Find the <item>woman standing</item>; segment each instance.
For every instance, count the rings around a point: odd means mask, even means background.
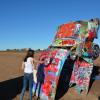
[[[22,68],[24,71],[23,84],[23,86],[22,91],[20,96],[20,100],[24,100],[23,99],[25,92],[28,82],[29,82],[29,90],[30,100],[32,100],[32,93],[33,79],[33,72],[34,66],[33,61],[36,62],[40,62],[34,59],[34,50],[28,50],[27,55],[25,57],[23,62],[22,63]]]

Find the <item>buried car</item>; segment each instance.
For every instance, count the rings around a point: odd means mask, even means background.
[[[51,45],[46,50],[41,53],[41,58],[44,57],[45,57],[47,63],[48,63],[46,67],[44,69],[45,76],[44,83],[42,86],[41,91],[41,98],[43,98],[43,100],[54,100],[57,92],[57,88],[59,80],[60,75],[61,77],[61,72],[63,68],[67,69],[71,69],[71,71],[70,75],[68,74],[69,70],[67,70],[64,74],[67,76],[69,75],[69,79],[65,80],[69,82],[66,83],[66,87],[68,84],[70,88],[71,87],[75,84],[75,88],[79,94],[80,93],[83,91],[87,91],[85,92],[87,93],[89,85],[91,75],[93,68],[93,60],[94,60],[98,57],[100,52],[99,45],[94,43],[94,39],[98,37],[97,33],[99,28],[100,22],[98,18],[97,18],[86,21],[87,20],[81,21],[81,20],[64,24],[59,26],[55,37]],[[67,60],[67,62],[69,63],[65,64]],[[64,85],[63,83],[62,85]],[[70,66],[71,65],[73,66]],[[72,68],[69,68],[70,67]]]

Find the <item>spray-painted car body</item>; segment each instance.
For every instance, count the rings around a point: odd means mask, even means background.
[[[99,55],[100,51],[99,49],[99,45],[94,43],[93,42],[95,38],[98,38],[98,34],[96,33],[98,33],[99,25],[99,19],[95,18],[97,19],[92,19],[88,21],[78,21],[65,24],[62,25],[58,27],[58,31],[57,32],[54,40],[52,44],[52,46],[57,47],[63,47],[61,48],[66,47],[64,48],[70,47],[71,49],[71,47],[75,49],[74,47],[76,47],[76,50],[78,46],[82,44],[84,46],[80,48],[82,49],[80,50],[84,49],[83,50],[87,51],[88,55],[89,53],[93,59],[96,59]],[[81,52],[82,54],[82,51],[78,51]]]
[[[44,71],[45,75],[44,84],[42,85],[41,92],[41,98],[45,99],[46,100],[53,100],[55,99],[56,91],[58,83],[59,78],[61,74],[62,69],[65,62],[70,57],[71,60],[75,60],[75,62],[74,64],[70,63],[73,65],[72,72],[72,76],[71,74],[69,85],[72,85],[74,82],[77,86],[77,90],[79,90],[78,88],[85,90],[86,88],[88,91],[89,82],[93,67],[93,59],[96,59],[99,55],[99,47],[98,45],[93,43],[95,37],[96,39],[98,35],[97,34],[99,27],[99,19],[92,19],[88,21],[78,21],[72,22],[59,26],[55,37],[52,43],[48,49],[42,52],[40,58],[42,59],[44,56],[48,64],[45,68]],[[65,65],[66,69],[68,69],[69,65]],[[86,79],[82,79],[81,74],[85,74],[82,76]],[[79,72],[81,73],[76,75],[75,73],[77,73]],[[82,58],[82,60],[80,61],[79,59]],[[64,74],[68,75],[67,72]],[[80,68],[78,67],[77,66],[77,65],[81,67]],[[81,72],[82,69],[84,73]],[[89,73],[86,72],[87,69]],[[83,76],[86,74],[88,76]],[[77,78],[78,77],[80,77],[80,78],[81,79]],[[79,63],[80,63],[80,65],[78,65]],[[74,71],[78,70],[77,71],[77,72]],[[66,85],[68,85],[67,83]]]

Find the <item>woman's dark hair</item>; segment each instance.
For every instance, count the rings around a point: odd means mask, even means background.
[[[29,49],[26,56],[25,55],[24,62],[26,62],[28,57],[33,57],[34,53],[34,50]]]
[[[93,22],[93,19],[91,19],[89,20]]]

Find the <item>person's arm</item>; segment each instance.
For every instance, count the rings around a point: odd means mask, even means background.
[[[31,62],[32,66],[34,66],[33,61],[32,59]]]
[[[36,64],[40,63],[41,63],[41,62],[33,58],[31,61],[32,67],[33,65],[33,70],[36,69],[38,69],[34,66],[34,62],[38,63]]]
[[[33,60],[33,61],[37,63],[44,63],[44,61],[38,60],[37,61],[34,57]]]

